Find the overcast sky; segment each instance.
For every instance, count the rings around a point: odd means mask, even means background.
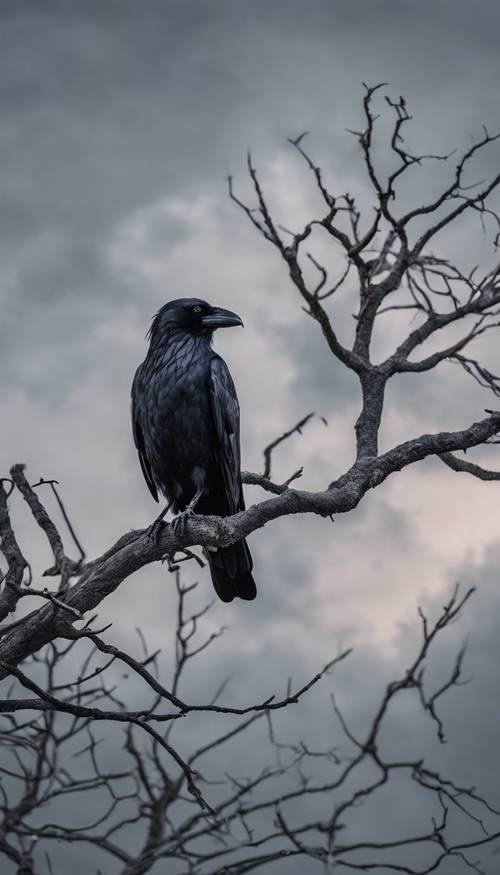
[[[146,350],[145,334],[155,311],[168,299],[193,294],[239,312],[246,328],[218,334],[215,344],[235,375],[242,411],[243,467],[260,471],[262,446],[312,409],[328,419],[327,427],[318,418],[276,455],[277,480],[304,465],[303,488],[323,488],[353,460],[353,424],[360,406],[356,384],[329,355],[314,324],[305,316],[278,256],[228,200],[226,178],[231,173],[241,194],[249,195],[244,156],[250,147],[278,220],[295,229],[319,207],[307,174],[286,139],[308,129],[310,149],[322,164],[334,190],[368,194],[355,139],[344,129],[360,127],[362,83],[388,82],[388,95],[405,94],[415,121],[410,141],[432,153],[469,145],[483,125],[500,128],[498,88],[500,9],[495,0],[329,0],[209,0],[0,1],[0,359],[0,459],[3,473],[17,460],[27,463],[31,477],[56,476],[90,556],[100,552],[127,529],[147,525],[157,512],[141,476],[129,430],[130,381]],[[359,704],[408,653],[418,603],[439,606],[455,581],[478,585],[475,602],[450,640],[450,649],[468,633],[475,679],[461,695],[467,706],[453,735],[452,761],[466,764],[470,781],[498,792],[500,552],[498,507],[500,486],[468,480],[431,461],[400,474],[369,495],[351,516],[331,522],[318,519],[281,519],[251,537],[259,599],[252,604],[215,605],[211,623],[230,627],[211,669],[215,679],[228,659],[238,667],[236,682],[260,697],[274,677],[279,686],[290,674],[314,671],[342,644],[357,647],[341,690],[355,714],[363,715]],[[406,377],[391,388],[381,436],[384,448],[427,429],[462,427],[481,415],[489,400],[465,377],[446,364],[435,378]],[[113,618],[115,637],[127,642],[139,622],[153,647],[170,645],[173,592],[165,568],[151,568],[129,581],[102,607],[102,619]],[[471,267],[492,252],[476,221],[466,221],[442,241],[443,251]],[[355,305],[347,289],[339,303],[338,326],[347,338]],[[498,171],[499,150],[490,150],[477,165],[477,179]],[[40,568],[46,567],[44,549],[32,528],[21,525]],[[380,350],[388,348],[406,327],[400,319],[380,333]],[[202,571],[200,590],[210,596],[208,573]],[[486,349],[490,365],[495,360],[497,340]],[[400,725],[412,726],[410,710]],[[406,196],[419,196],[420,182]],[[260,496],[248,489],[248,502]]]

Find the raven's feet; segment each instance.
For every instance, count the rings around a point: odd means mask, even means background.
[[[188,522],[195,515],[192,507],[188,506],[185,510],[180,513],[173,519],[172,524],[173,531],[176,537],[181,537],[185,534]]]
[[[188,521],[194,516],[194,510],[199,500],[203,494],[203,489],[198,489],[196,493],[185,509],[175,517],[172,522],[172,526],[174,533],[177,537],[182,537],[185,533]]]
[[[164,519],[171,506],[170,502],[162,511],[159,515],[154,521],[151,525],[148,530],[148,537],[156,546],[159,540],[163,526],[167,524],[164,523]]]
[[[147,532],[148,537],[150,541],[157,545],[161,534],[162,528],[166,525],[162,518],[157,518],[150,526]]]

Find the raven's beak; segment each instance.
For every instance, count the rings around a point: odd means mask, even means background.
[[[216,329],[222,327],[244,326],[240,317],[235,313],[229,310],[214,307],[209,314],[206,315],[201,318],[201,325],[210,329]]]

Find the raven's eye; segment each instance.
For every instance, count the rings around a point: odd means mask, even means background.
[[[200,305],[196,305],[193,309],[195,313],[200,313],[202,311],[202,307]]]

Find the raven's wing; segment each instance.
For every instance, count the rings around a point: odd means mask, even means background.
[[[134,442],[138,452],[141,468],[148,487],[154,499],[158,502],[158,493],[146,452],[145,444],[140,421],[140,400],[139,396],[140,392],[139,384],[140,378],[139,374],[140,368],[139,368],[134,378],[131,393],[131,413]]]
[[[241,482],[240,463],[239,407],[235,388],[227,366],[221,358],[214,355],[210,362],[209,381],[209,390],[215,435],[215,460],[220,480],[224,515],[231,515],[245,507]],[[248,601],[256,598],[256,587],[252,575],[253,561],[247,544],[244,539],[225,548],[206,552],[214,587],[219,597],[226,602],[231,602],[236,595]]]
[[[215,453],[217,465],[222,482],[225,508],[225,515],[231,515],[245,508],[241,482],[240,465],[239,406],[235,387],[226,363],[218,356],[214,355],[210,362],[209,383],[209,391],[216,439],[215,444]]]

